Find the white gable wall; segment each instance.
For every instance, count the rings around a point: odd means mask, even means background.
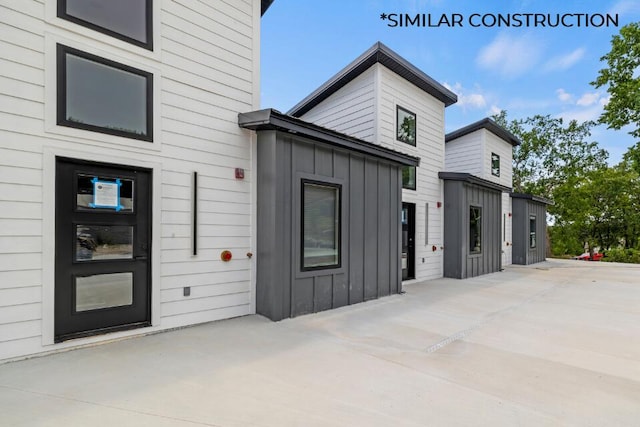
[[[375,69],[372,67],[340,89],[300,118],[304,120],[366,141],[373,142],[375,138],[375,120],[376,98]]]
[[[452,172],[468,173],[482,178],[484,172],[483,152],[484,148],[484,135],[482,131],[476,131],[471,133],[450,141],[445,144],[445,171]]]
[[[251,182],[252,176],[252,135],[237,126],[237,113],[259,108],[259,45],[260,1],[204,2],[156,0],[154,14],[155,48],[152,52],[55,17],[55,2],[9,1],[0,6],[0,360],[156,330],[248,314],[253,310],[252,261],[245,256],[252,248]],[[53,344],[55,156],[59,156],[152,168],[153,180],[152,327]],[[154,143],[57,126],[55,122],[56,94],[56,42],[154,73]],[[191,172],[199,172],[199,256],[191,257]],[[231,263],[220,262],[220,251],[230,249],[235,256]],[[245,180],[235,180],[235,167],[245,168]],[[182,297],[182,287],[191,286],[191,297]]]

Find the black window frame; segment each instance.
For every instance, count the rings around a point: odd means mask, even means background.
[[[303,272],[323,270],[340,269],[342,266],[342,225],[343,221],[342,214],[342,185],[340,184],[310,179],[301,179],[301,186],[300,223],[300,270]],[[305,225],[305,217],[304,213],[305,203],[305,186],[307,184],[335,189],[337,190],[337,196],[338,200],[337,213],[338,223],[337,228],[337,240],[336,244],[338,253],[336,264],[319,266],[305,267],[304,244],[305,235],[304,231]]]
[[[82,51],[62,44],[57,44],[57,75],[56,79],[57,103],[57,125],[123,137],[135,139],[149,142],[153,142],[153,117],[154,113],[153,94],[153,73],[142,70],[117,62]],[[146,87],[147,91],[146,98],[147,109],[146,112],[146,123],[147,131],[146,135],[84,123],[73,122],[67,119],[67,63],[66,59],[69,54],[116,69],[138,75],[146,78]]]
[[[482,254],[483,240],[482,220],[483,210],[482,206],[471,204],[473,205],[469,205],[469,227],[468,249],[470,255],[477,255]],[[472,229],[472,217],[471,213],[472,209],[477,209],[479,213],[477,223],[479,242],[479,250],[472,250],[471,243],[472,243],[471,239],[472,235],[471,231]]]
[[[490,166],[491,170],[491,173],[493,176],[500,177],[500,168],[501,170],[500,161],[500,155],[497,154],[492,152],[491,155],[491,162]],[[494,161],[497,161],[497,168],[494,168]],[[493,171],[497,170],[497,173]]]
[[[404,189],[413,190],[413,191],[417,190],[417,167],[415,166],[403,166],[401,170],[402,172],[402,188]],[[413,187],[409,186],[405,186],[404,177],[404,171],[407,169],[413,169],[413,179],[414,177],[413,183]]]
[[[403,107],[396,105],[396,140],[412,146],[417,146],[417,115],[411,111]],[[414,142],[412,143],[400,137],[399,131],[400,129],[400,125],[399,114],[401,110],[405,113],[409,114],[409,115],[413,116],[414,120]]]
[[[529,249],[533,249],[537,248],[537,216],[530,213],[529,218]],[[533,226],[533,232],[531,229],[532,224]],[[533,237],[533,246],[532,243],[532,235]]]
[[[154,47],[153,38],[153,0],[145,0],[146,10],[146,17],[145,21],[147,42],[143,42],[122,34],[115,31],[69,14],[67,12],[67,0],[57,0],[57,16],[62,19],[110,36],[115,38],[148,50],[153,51]]]

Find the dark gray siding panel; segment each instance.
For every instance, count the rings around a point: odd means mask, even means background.
[[[378,297],[390,295],[390,262],[391,257],[390,248],[390,234],[391,222],[390,224],[391,213],[389,207],[391,201],[390,198],[391,171],[388,165],[383,164],[378,166],[378,207],[376,208],[378,212],[378,231],[377,278]]]
[[[463,278],[462,273],[462,261],[468,241],[463,240],[467,233],[463,233],[461,228],[463,212],[462,182],[445,180],[444,185],[444,276],[452,278]]]
[[[350,201],[349,206],[351,214],[351,221],[349,233],[349,253],[358,254],[363,254],[365,245],[365,192],[361,190],[365,187],[365,163],[364,158],[351,156],[349,160],[350,167],[349,172]],[[364,274],[365,268],[364,257],[356,256],[350,257],[349,280],[349,304],[354,304],[364,301]]]
[[[525,265],[527,264],[526,238],[526,230],[524,226],[524,219],[527,215],[527,201],[523,199],[512,198],[512,205],[513,216],[512,227],[512,237],[513,241],[512,252],[512,261],[514,264]]]
[[[284,319],[282,304],[282,287],[277,284],[282,282],[282,269],[276,264],[276,255],[281,248],[277,248],[280,241],[277,237],[277,190],[276,157],[276,132],[264,132],[259,135],[258,156],[261,160],[257,171],[258,177],[257,201],[260,208],[260,214],[257,219],[258,236],[257,259],[257,277],[261,278],[264,283],[273,283],[275,286],[258,286],[256,290],[256,309],[258,313],[275,320]]]
[[[445,180],[445,236],[444,273],[445,277],[458,278],[462,279],[499,271],[501,266],[501,192],[496,190],[461,181]],[[482,249],[479,254],[469,254],[469,211],[471,206],[478,206],[482,208],[481,225]]]
[[[259,131],[258,136],[258,203],[257,312],[275,320],[325,310],[359,302],[400,291],[400,236],[401,174],[399,165],[360,154],[352,153],[297,136],[275,131]],[[301,271],[301,179],[310,179],[341,185],[341,267],[325,270]]]
[[[546,257],[546,204],[535,201],[521,198],[512,198],[513,214],[512,232],[513,236],[513,264],[526,265],[545,261]],[[532,214],[536,217],[536,248],[530,248],[529,239],[529,219]]]
[[[378,241],[378,194],[377,190],[378,178],[378,167],[377,162],[367,159],[365,162],[365,181],[364,185],[365,207],[364,224],[365,224],[364,247],[364,300],[376,299],[378,295],[377,276],[377,257],[378,253],[377,249]]]

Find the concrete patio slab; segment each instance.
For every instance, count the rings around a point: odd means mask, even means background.
[[[0,426],[488,426],[640,426],[640,266],[555,260],[527,267],[513,266],[502,272],[462,281],[443,279],[405,286],[407,293],[349,307],[274,323],[255,315],[0,365]]]

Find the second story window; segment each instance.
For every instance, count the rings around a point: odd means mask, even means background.
[[[404,166],[402,169],[402,188],[412,190],[416,190],[416,166]]]
[[[57,15],[61,18],[92,29],[133,44],[151,50],[153,49],[152,24],[152,0],[58,0],[58,8]]]
[[[414,146],[416,145],[416,114],[409,111],[397,105],[397,121],[396,119],[397,127],[397,140]]]
[[[500,156],[494,153],[491,153],[491,175],[499,177],[500,175]]]
[[[62,45],[58,45],[57,56],[57,124],[63,126],[137,139],[148,141],[153,141],[153,74]]]

